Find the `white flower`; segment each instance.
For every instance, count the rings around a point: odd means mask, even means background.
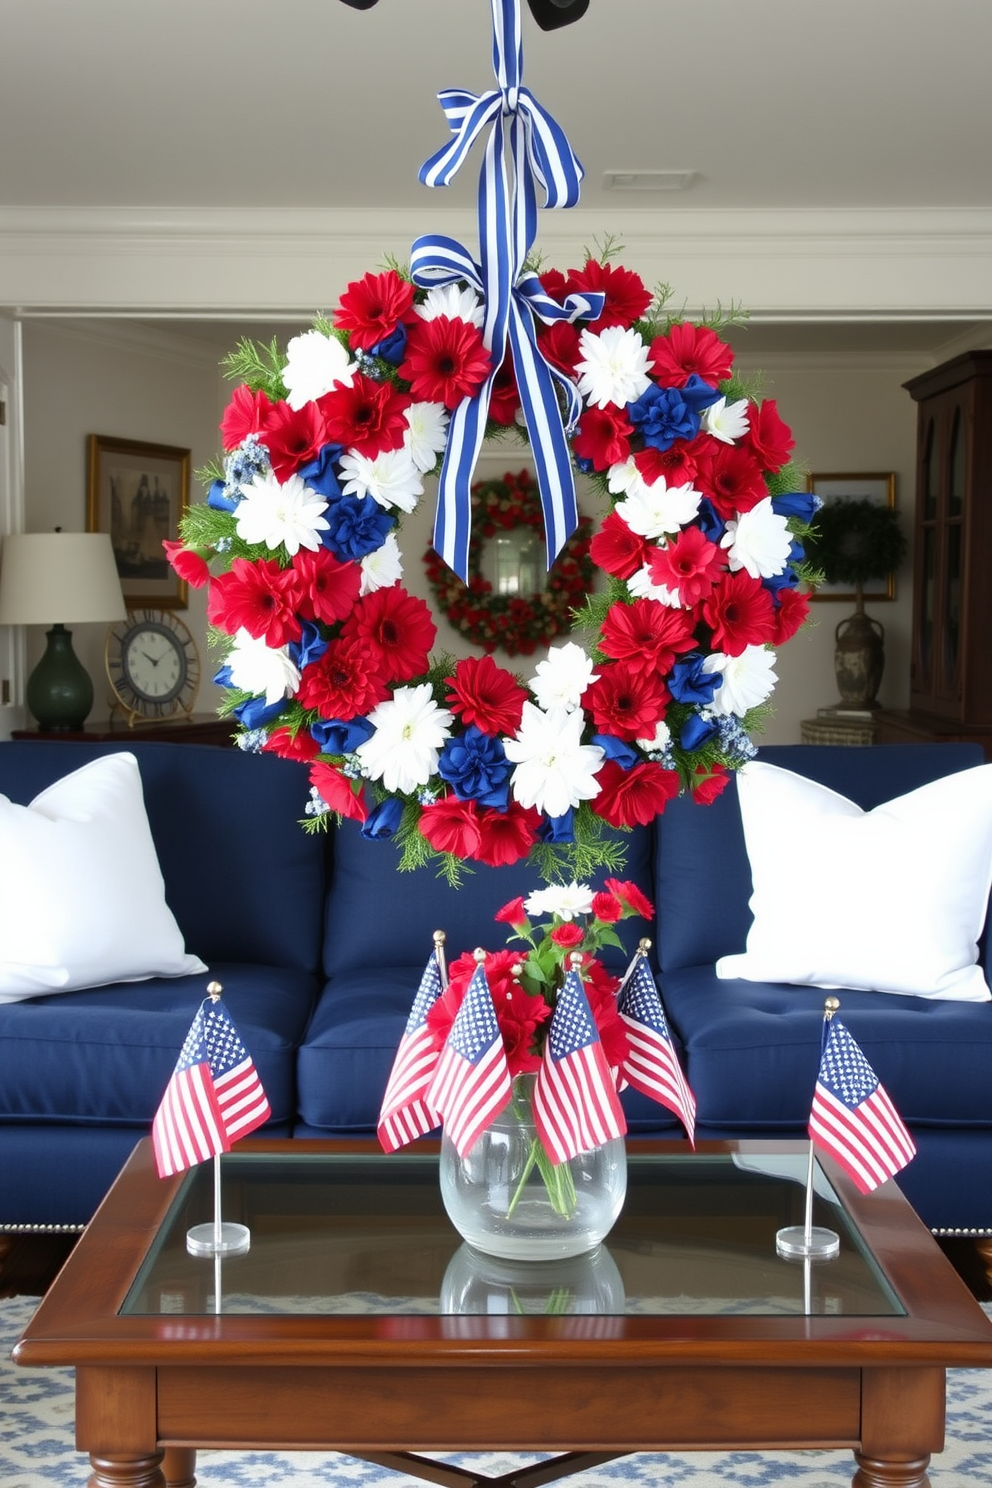
[[[355,751],[366,778],[382,781],[386,791],[409,793],[426,784],[436,772],[440,750],[449,736],[453,713],[436,705],[430,683],[397,688],[391,698],[378,704],[367,717],[376,732]]]
[[[405,417],[408,427],[403,442],[418,470],[424,473],[434,468],[438,454],[443,452],[446,444],[449,415],[442,402],[414,402],[405,410]]]
[[[598,674],[593,674],[593,662],[586,652],[574,642],[568,642],[563,645],[550,648],[546,659],[539,663],[528,685],[541,708],[547,711],[557,708],[571,710],[579,707],[582,695],[590,683],[598,679]]]
[[[387,509],[396,507],[408,513],[413,511],[424,488],[416,465],[409,451],[402,448],[381,452],[372,458],[353,450],[341,456],[340,463],[341,475],[346,478],[342,485],[343,494],[361,497],[370,496],[381,506]]]
[[[776,659],[774,652],[762,646],[750,645],[738,657],[715,652],[703,661],[703,671],[722,674],[722,683],[715,691],[709,711],[714,715],[735,715],[741,718],[752,708],[765,701],[772,692],[778,679],[773,669]]]
[[[650,365],[649,349],[635,330],[611,325],[597,335],[587,328],[580,335],[580,351],[584,359],[576,363],[576,370],[581,374],[578,384],[579,393],[595,406],[602,408],[610,404],[623,406],[639,397],[652,383],[647,371]]]
[[[512,795],[524,807],[534,807],[552,817],[564,815],[568,809],[596,796],[601,788],[595,776],[603,761],[604,752],[600,747],[580,743],[584,722],[583,712],[558,709],[546,714],[530,702],[524,702],[521,725],[515,738],[503,740],[506,756],[516,767],[511,778]]]
[[[389,532],[379,548],[367,554],[361,559],[360,566],[362,575],[360,593],[363,596],[381,588],[391,587],[401,579],[403,571],[400,550],[394,533]]]
[[[720,546],[729,550],[729,567],[735,571],[744,569],[755,579],[775,576],[785,570],[791,552],[792,538],[788,531],[786,518],[774,513],[771,498],[766,498],[755,505],[750,511],[740,514],[736,520],[729,521]]]
[[[327,529],[329,524],[322,515],[328,504],[324,497],[307,487],[300,475],[293,474],[281,485],[271,471],[255,475],[250,484],[242,488],[243,496],[234,513],[238,536],[249,544],[263,543],[271,550],[283,545],[292,557],[302,547],[315,551],[321,546],[318,531]]]
[[[282,375],[288,391],[287,402],[292,409],[299,409],[310,401],[315,401],[336,386],[351,387],[358,363],[350,361],[347,350],[341,342],[318,331],[311,330],[289,340],[286,350],[288,359]]]
[[[461,319],[482,329],[484,317],[484,306],[476,292],[468,287],[461,288],[456,284],[430,288],[424,301],[414,307],[418,315],[427,322],[442,315],[452,319]]]
[[[236,634],[233,647],[226,657],[232,684],[237,688],[254,695],[265,695],[266,705],[272,705],[295,693],[300,683],[300,673],[289,657],[287,648],[270,648],[264,638],[255,638],[242,627]]]
[[[644,479],[633,457],[629,456],[625,461],[616,463],[608,468],[607,481],[609,491],[614,494],[624,494],[645,484]]]
[[[732,444],[747,433],[749,427],[748,408],[748,399],[743,399],[727,406],[726,397],[720,397],[717,401],[704,410],[701,415],[701,427],[713,437],[728,444]]]
[[[639,748],[648,754],[657,753],[664,753],[670,745],[672,740],[670,727],[661,719],[656,725],[654,733],[650,738],[637,738],[635,742]]]
[[[656,538],[677,532],[696,517],[702,496],[690,483],[669,487],[663,477],[659,477],[653,484],[631,483],[626,497],[616,504],[616,511],[633,532],[647,538]]]
[[[626,581],[628,590],[632,597],[654,599],[669,607],[681,608],[681,601],[678,589],[671,590],[667,586],[657,584],[653,581],[650,565],[646,564]]]
[[[547,914],[569,922],[580,915],[591,914],[594,891],[588,884],[573,883],[566,885],[553,885],[532,893],[524,902],[525,913],[532,919]]]

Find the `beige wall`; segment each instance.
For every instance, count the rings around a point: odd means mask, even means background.
[[[145,332],[124,322],[98,334],[78,324],[30,320],[24,328],[26,526],[35,531],[59,524],[71,531],[85,528],[85,435],[97,433],[191,448],[194,468],[217,454],[217,422],[229,390],[218,371],[214,353],[165,329]],[[916,407],[901,385],[921,364],[876,358],[835,360],[783,355],[763,359],[766,395],[775,397],[797,440],[797,456],[814,472],[894,471],[900,508],[911,515]],[[774,717],[763,738],[768,742],[798,742],[800,721],[836,699],[833,680],[833,631],[851,606],[818,601],[810,626],[780,652]],[[908,644],[910,628],[910,582],[908,572],[900,576],[896,602],[873,607],[886,629],[887,666],[881,694],[884,704],[903,707],[908,699]],[[407,587],[430,599],[421,556],[430,539],[434,509],[429,494],[403,527]],[[98,690],[92,719],[108,715],[103,663],[103,626],[81,626],[75,633],[76,648]],[[206,653],[203,593],[191,591],[187,619],[200,647],[205,678],[211,676],[217,659]],[[527,462],[511,447],[485,458],[484,474],[493,477]],[[439,616],[438,646],[459,655],[472,650]],[[510,659],[498,652],[497,659],[528,677],[539,657]],[[205,680],[197,707],[203,712],[213,708],[218,691]],[[29,632],[29,667],[41,652],[43,632]],[[580,491],[580,507],[593,515],[596,503],[588,488]],[[743,352],[738,363],[749,371],[755,359]],[[194,485],[193,500],[203,493]]]

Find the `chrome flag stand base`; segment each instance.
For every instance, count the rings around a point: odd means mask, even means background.
[[[839,1254],[840,1246],[839,1234],[827,1228],[812,1225],[813,1174],[813,1145],[811,1140],[807,1172],[805,1222],[803,1226],[790,1226],[779,1230],[776,1235],[776,1251],[779,1256],[789,1259],[806,1259],[825,1260],[834,1258]]]
[[[205,1257],[216,1256],[236,1256],[246,1254],[250,1248],[250,1229],[239,1223],[221,1221],[220,1153],[214,1155],[214,1221],[193,1226],[187,1231],[186,1242],[187,1251],[192,1255]]]

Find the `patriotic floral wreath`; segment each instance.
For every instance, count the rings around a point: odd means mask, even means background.
[[[636,274],[610,262],[609,252],[574,271],[542,270],[539,285],[561,303],[574,294],[576,319],[537,325],[540,351],[574,386],[582,411],[569,437],[573,460],[608,492],[613,504],[589,550],[607,585],[576,615],[574,639],[552,650],[526,684],[488,657],[430,659],[436,632],[428,606],[402,587],[397,528],[441,463],[452,409],[475,395],[490,371],[480,295],[466,281],[421,289],[394,266],[349,284],[335,312],[281,350],[242,341],[225,365],[238,384],[221,422],[224,462],[211,469],[208,502],[187,512],[169,561],[190,584],[209,584],[208,617],[226,653],[217,681],[230,690],[225,709],[241,724],[240,744],[310,762],[309,826],[324,825],[329,815],[357,820],[369,838],[396,837],[406,868],[437,858],[453,882],[467,859],[500,866],[529,855],[544,878],[586,877],[601,865],[616,872],[624,858],[615,830],[648,822],[683,790],[707,802],[754,751],[750,738],[776,682],[773,647],[789,639],[806,618],[804,537],[817,502],[788,460],[794,443],[771,398],[761,402],[734,372],[732,351],[712,327],[665,313],[666,291],[651,295]],[[495,376],[486,434],[525,438],[510,354]]]
[[[501,479],[476,482],[472,489],[473,532],[469,552],[469,580],[466,585],[443,561],[432,547],[424,555],[425,568],[437,605],[457,631],[489,653],[498,647],[510,655],[529,655],[572,629],[572,616],[588,598],[594,570],[589,554],[592,522],[583,516],[548,573],[546,588],[529,594],[492,594],[492,584],[482,575],[482,544],[500,531],[529,526],[543,535],[543,512],[534,480],[525,469],[516,474],[508,471]]]

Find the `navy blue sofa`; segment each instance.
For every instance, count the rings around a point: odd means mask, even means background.
[[[190,950],[205,960],[253,1057],[272,1105],[270,1135],[373,1137],[384,1082],[436,929],[445,929],[450,953],[503,943],[492,914],[506,901],[537,886],[527,866],[478,870],[455,892],[428,871],[399,875],[391,843],[367,843],[353,823],[328,834],[307,835],[298,824],[309,789],[303,765],[209,746],[141,742],[124,744],[136,755],[169,902]],[[631,834],[627,870],[657,905],[657,923],[624,922],[628,951],[645,932],[654,938],[665,1004],[699,1103],[699,1136],[803,1136],[815,1077],[824,993],[813,989],[716,980],[716,958],[743,948],[749,922],[750,875],[734,787],[710,807],[676,800],[654,826]],[[0,1227],[73,1226],[86,1222],[137,1139],[144,1136],[209,977],[199,975],[65,993],[0,1006]],[[853,992],[842,994],[845,1021],[878,1071],[918,1142],[919,1155],[898,1180],[927,1224],[943,1233],[992,1231],[992,1006]],[[983,762],[981,752],[965,744],[877,748],[768,747],[761,757],[824,782],[867,808],[948,772]],[[39,741],[0,743],[0,792],[20,803],[111,746]],[[680,1137],[682,1128],[661,1108],[629,1090],[624,1096],[631,1133]]]

